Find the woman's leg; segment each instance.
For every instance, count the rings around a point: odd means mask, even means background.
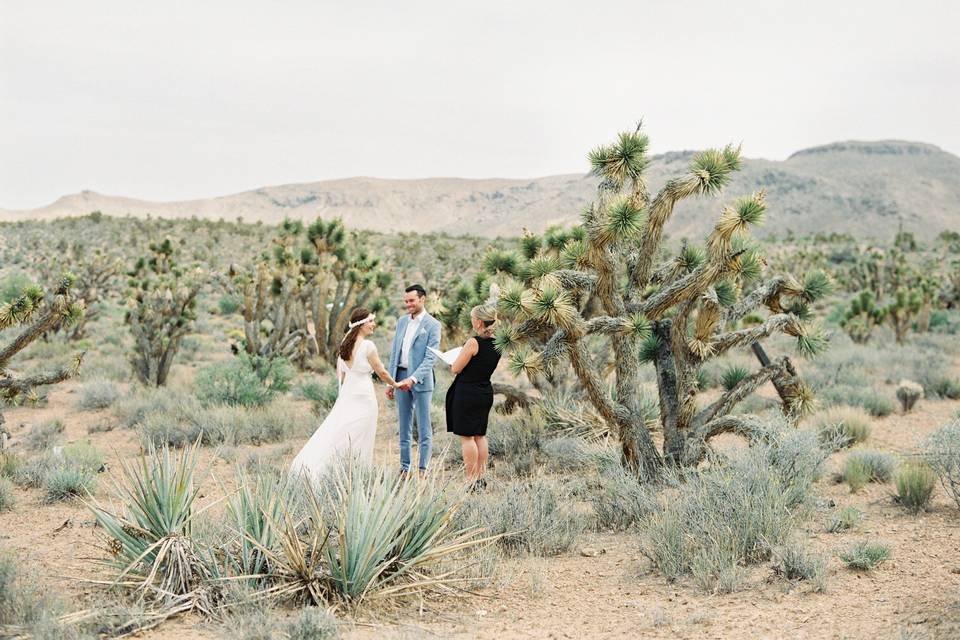
[[[477,476],[477,464],[478,452],[476,444],[473,437],[467,436],[461,436],[462,455],[468,481],[476,480]]]
[[[489,454],[488,453],[488,444],[486,436],[476,436],[473,438],[478,452],[477,465],[477,479],[485,477]]]

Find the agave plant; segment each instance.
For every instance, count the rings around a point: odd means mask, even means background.
[[[209,574],[191,537],[192,523],[199,511],[194,508],[199,488],[194,482],[199,442],[175,456],[166,447],[140,455],[138,464],[121,460],[123,482],[114,481],[116,496],[123,505],[120,511],[111,510],[92,499],[87,505],[110,539],[109,546],[112,557],[105,564],[118,572],[111,584],[135,590],[141,598],[153,598],[165,608],[175,612],[197,609],[207,612],[211,609],[204,586]]]

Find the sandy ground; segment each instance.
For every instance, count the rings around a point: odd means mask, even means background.
[[[369,617],[345,620],[346,638],[713,638],[960,638],[960,513],[938,486],[933,510],[915,517],[892,503],[892,485],[871,485],[856,495],[827,476],[817,488],[819,495],[839,506],[854,505],[865,513],[864,523],[851,532],[832,534],[823,532],[828,510],[820,510],[807,524],[807,537],[814,548],[831,554],[827,593],[811,593],[808,587],[773,579],[769,564],[754,568],[745,590],[729,595],[708,595],[686,582],[670,584],[649,569],[633,534],[585,534],[572,552],[555,558],[503,560],[491,585],[474,596],[429,598]],[[0,547],[12,551],[46,583],[68,598],[94,592],[97,588],[76,579],[98,575],[92,559],[103,558],[90,513],[79,503],[43,505],[39,490],[16,489],[14,510],[0,514]],[[112,418],[109,411],[81,411],[75,407],[77,383],[68,383],[53,389],[46,407],[8,409],[6,415],[15,442],[35,423],[57,417],[66,424],[65,443],[87,440],[108,455],[108,466],[118,469],[117,458],[135,455],[139,450],[135,432],[118,428],[110,432],[87,434],[87,427]],[[870,447],[909,453],[923,436],[951,419],[960,407],[960,402],[927,400],[912,414],[875,420]],[[894,558],[879,569],[865,574],[848,571],[832,553],[855,539],[881,540],[891,545]],[[156,640],[221,637],[216,628],[192,616],[168,622],[140,636]],[[397,457],[393,423],[388,406],[382,406],[377,455],[379,463],[392,465]],[[211,465],[219,477],[231,475],[230,465],[204,449],[201,465]],[[202,502],[216,498],[219,488],[208,482]],[[101,475],[98,496],[107,497],[110,481]],[[579,552],[587,547],[601,552],[598,557],[585,557]],[[832,472],[840,468],[842,455],[830,460]]]

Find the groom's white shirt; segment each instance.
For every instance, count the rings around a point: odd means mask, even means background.
[[[410,321],[407,324],[401,347],[399,367],[410,370],[409,354],[413,343],[418,333],[426,312],[424,309],[416,316],[412,316]],[[419,382],[417,379],[415,382]]]

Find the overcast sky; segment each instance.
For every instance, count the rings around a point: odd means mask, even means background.
[[[364,175],[382,177],[526,177],[585,171],[587,150],[643,118],[655,153],[742,142],[746,156],[782,159],[798,149],[842,139],[904,139],[930,142],[960,154],[960,2],[812,0],[563,2],[490,1],[381,2],[313,0],[273,2],[194,0],[189,2],[0,0],[0,208],[33,208],[82,189],[155,201],[223,195],[267,185]]]

